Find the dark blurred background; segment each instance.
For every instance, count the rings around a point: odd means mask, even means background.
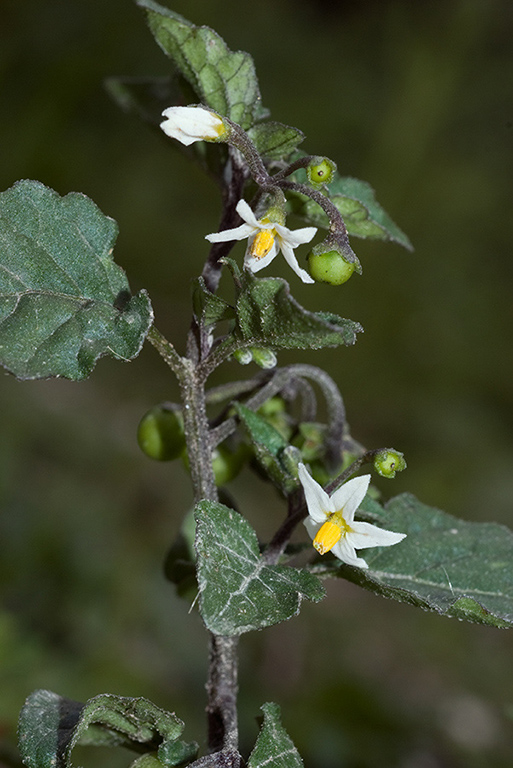
[[[405,452],[409,469],[395,480],[379,483],[387,497],[408,489],[428,503],[465,518],[513,524],[512,276],[513,4],[508,0],[373,1],[281,0],[177,0],[171,7],[196,23],[213,26],[233,49],[248,50],[255,58],[263,99],[275,118],[305,131],[305,150],[333,157],[342,173],[370,181],[382,205],[413,240],[414,255],[392,245],[352,240],[365,272],[342,287],[304,286],[275,261],[299,300],[311,310],[326,309],[361,322],[366,330],[354,348],[280,356],[281,363],[299,359],[326,367],[342,388],[354,436],[370,448],[391,445]],[[207,636],[198,618],[163,579],[162,562],[192,498],[184,469],[177,465],[156,465],[139,452],[134,435],[141,415],[154,403],[177,397],[177,388],[151,347],[130,365],[103,359],[88,382],[17,382],[6,374],[0,379],[0,582],[0,765],[13,765],[16,716],[30,690],[43,686],[80,701],[102,692],[147,696],[187,721],[186,739],[202,738]],[[143,13],[128,0],[97,3],[85,0],[2,0],[0,7],[0,190],[23,178],[36,178],[63,194],[76,189],[89,195],[121,227],[115,259],[126,269],[134,291],[146,286],[155,305],[157,326],[181,347],[189,321],[188,281],[199,273],[206,252],[203,234],[216,230],[220,206],[215,187],[181,157],[170,141],[119,111],[101,85],[108,75],[165,75],[169,65],[145,26]],[[305,605],[299,618],[241,640],[241,723],[245,750],[252,748],[259,705],[271,699],[282,704],[284,722],[310,768],[474,768],[513,765],[513,633],[448,620],[363,593],[356,586],[335,583],[320,606]],[[261,536],[267,535],[284,512],[272,491],[244,473],[231,486]],[[80,754],[82,765],[128,765],[129,755],[97,752]],[[224,375],[239,377],[248,371],[232,364]]]

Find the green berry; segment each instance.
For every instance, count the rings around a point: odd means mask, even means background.
[[[306,170],[309,183],[315,187],[323,184],[327,184],[331,182],[336,169],[335,163],[327,158],[322,158],[319,162],[309,165]]]
[[[241,443],[234,451],[221,444],[212,452],[212,465],[215,478],[215,482],[218,487],[225,485],[236,477],[241,470],[248,456],[251,452],[247,444]]]
[[[167,461],[179,458],[185,446],[185,439],[181,416],[175,411],[160,405],[152,408],[144,415],[139,424],[137,434],[137,438],[140,448],[149,457],[161,461]]]
[[[384,449],[376,455],[374,462],[374,466],[377,472],[382,476],[390,479],[394,478],[396,473],[405,469],[407,465],[402,453],[393,449]]]
[[[332,285],[340,285],[346,282],[351,276],[356,268],[356,264],[344,260],[338,251],[334,250],[318,254],[311,252],[308,257],[310,275],[317,281],[328,283]]]

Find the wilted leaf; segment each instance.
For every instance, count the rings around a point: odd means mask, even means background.
[[[306,598],[318,602],[324,595],[324,590],[318,579],[303,569],[267,564],[260,554],[257,536],[246,520],[233,510],[216,502],[202,501],[196,507],[197,532],[196,547],[198,562],[198,580],[200,592],[200,611],[208,629],[218,635],[238,635],[248,631],[272,625],[290,618],[298,613],[302,599]]]
[[[129,747],[137,745],[138,751],[143,747],[150,751],[163,749],[166,754],[181,756],[186,751],[194,757],[197,745],[186,745],[179,741],[177,749],[173,746],[183,730],[184,724],[175,714],[164,711],[145,699],[102,694],[91,699],[84,705],[46,690],[37,690],[29,696],[20,714],[19,729],[19,743],[22,759],[27,768],[65,768],[71,766],[71,752],[78,743],[93,746],[120,746]],[[168,762],[168,766],[180,764]]]
[[[190,84],[197,95],[198,100],[247,129],[268,114],[261,106],[261,99],[253,61],[250,55],[240,51],[232,52],[217,32],[205,26],[196,26],[178,14],[151,0],[137,0],[137,4],[146,10],[150,29],[161,48],[172,60],[179,71]]]
[[[151,305],[144,290],[132,297],[125,273],[112,259],[112,252],[117,233],[117,224],[102,213],[90,199],[80,193],[71,193],[63,197],[37,181],[20,181],[0,196],[0,363],[20,379],[29,379],[61,376],[77,380],[89,375],[99,357],[108,353],[117,358],[127,360],[138,354],[153,320]]]
[[[288,734],[281,724],[280,707],[273,703],[266,703],[261,708],[264,713],[264,720],[257,741],[248,761],[248,768],[285,768],[302,768],[304,764],[297,750]]]
[[[365,558],[369,566],[368,571],[331,562],[314,567],[314,572],[346,578],[376,593],[448,616],[503,628],[513,626],[513,532],[504,526],[493,523],[470,522],[458,519],[440,510],[423,504],[410,494],[403,494],[391,500],[383,509],[377,502],[366,499],[361,509],[367,510],[369,519],[385,528],[406,533],[407,537],[398,545],[366,551]]]

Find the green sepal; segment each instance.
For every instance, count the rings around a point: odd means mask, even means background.
[[[137,0],[137,4],[146,11],[150,29],[157,42],[166,55],[170,57],[177,69],[192,87],[197,96],[196,100],[210,107],[220,114],[226,116],[246,130],[269,113],[261,105],[261,98],[253,61],[250,55],[240,51],[232,52],[217,32],[205,26],[196,26],[178,14],[152,0]]]
[[[249,759],[247,768],[295,768],[303,768],[304,764],[293,742],[281,723],[281,712],[278,704],[267,702],[261,708],[264,714],[262,726],[255,745]]]
[[[29,696],[20,714],[18,731],[21,756],[26,768],[71,768],[71,752],[77,744],[92,746],[120,746],[153,752],[157,749],[160,760],[160,750],[174,752],[170,745],[174,744],[183,731],[184,723],[173,713],[166,712],[144,698],[131,698],[107,694],[98,695],[84,704],[66,698],[47,690],[37,690]],[[166,763],[171,766],[180,763]]]
[[[219,503],[203,500],[196,507],[197,530],[196,534],[197,572],[200,595],[200,612],[207,628],[217,635],[233,636],[282,622],[298,614],[302,599],[306,598],[316,602],[322,599],[325,593],[321,582],[306,570],[278,565],[267,565],[261,554],[256,534],[249,524],[239,513]]]
[[[398,545],[366,550],[365,559],[369,566],[368,570],[346,566],[335,560],[313,566],[313,573],[345,578],[377,594],[444,615],[501,628],[513,627],[513,532],[503,525],[460,520],[440,510],[423,504],[412,495],[406,493],[393,498],[383,507],[376,501],[366,496],[358,515],[384,528],[408,534]]]
[[[305,136],[299,129],[274,121],[268,121],[257,124],[248,130],[248,135],[255,145],[256,149],[263,158],[269,160],[279,160],[287,158],[297,147],[304,140]]]
[[[303,308],[291,295],[288,283],[280,278],[258,278],[249,270],[241,272],[233,260],[224,259],[232,273],[237,292],[235,325],[232,332],[217,350],[245,347],[265,347],[273,350],[286,349],[315,349],[355,344],[356,334],[363,330],[359,324],[330,313],[320,312],[311,312]]]
[[[282,462],[282,455],[288,444],[281,434],[262,416],[239,403],[234,403],[236,412],[247,431],[252,443],[256,459],[266,474],[277,487],[286,495],[290,495],[299,485],[298,477],[293,475],[288,471],[287,461]]]
[[[384,210],[376,200],[373,188],[366,182],[350,177],[342,177],[335,173],[335,178],[329,186],[329,198],[343,217],[348,233],[361,238],[395,242],[411,251],[413,248],[408,238]],[[291,192],[289,198],[291,210],[305,220],[308,224],[328,229],[329,221],[323,210],[310,198],[296,192]]]
[[[118,359],[129,360],[137,356],[153,321],[151,304],[144,290],[132,297],[125,273],[111,258],[118,230],[114,220],[104,215],[91,199],[79,193],[71,193],[62,197],[39,182],[24,180],[0,194],[0,240],[2,244],[0,261],[0,363],[21,380],[62,376],[76,381],[88,377],[99,358],[107,353]]]

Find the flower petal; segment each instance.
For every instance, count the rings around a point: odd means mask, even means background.
[[[300,267],[293,250],[288,243],[283,240],[281,240],[280,244],[283,255],[288,264],[304,283],[315,283],[315,281],[305,270]]]
[[[367,569],[368,565],[363,558],[359,558],[356,554],[355,548],[348,539],[348,536],[342,536],[340,540],[334,545],[331,552],[339,559],[346,564],[362,568]]]
[[[200,106],[192,106],[190,107],[169,107],[161,113],[167,119],[160,124],[161,129],[169,136],[178,140],[183,144],[187,146],[197,141],[204,140],[217,140],[226,132],[223,121],[219,116]]]
[[[289,229],[283,225],[275,224],[275,229],[282,239],[289,244],[291,248],[295,248],[302,244],[310,242],[317,232],[317,227],[307,227],[294,230]]]
[[[312,540],[316,537],[317,534],[325,520],[324,518],[322,522],[317,522],[310,516],[309,516],[302,522],[306,528],[308,533]]]
[[[365,522],[354,522],[352,525],[352,532],[348,533],[347,536],[353,546],[359,549],[380,546],[390,546],[398,543],[405,538],[406,534],[393,532]]]
[[[258,259],[251,255],[251,249],[253,238],[248,241],[248,245],[244,260],[244,265],[254,273],[259,271],[270,264],[277,254],[279,249],[275,241],[268,254],[263,257]]]
[[[236,210],[240,216],[247,224],[251,225],[254,230],[258,230],[264,228],[256,217],[253,211],[247,202],[243,198],[237,203]]]
[[[247,223],[244,223],[238,227],[207,235],[204,238],[213,243],[220,242],[226,242],[234,240],[241,240],[247,238],[255,231],[253,226]]]
[[[351,525],[356,511],[365,497],[371,477],[370,475],[356,477],[351,479],[345,483],[332,494],[331,499],[334,511],[342,511],[345,522]]]
[[[310,516],[314,521],[323,524],[326,519],[326,515],[334,511],[330,498],[324,490],[313,478],[307,470],[304,464],[300,463],[298,466],[298,473],[299,479],[303,487],[306,501]]]

